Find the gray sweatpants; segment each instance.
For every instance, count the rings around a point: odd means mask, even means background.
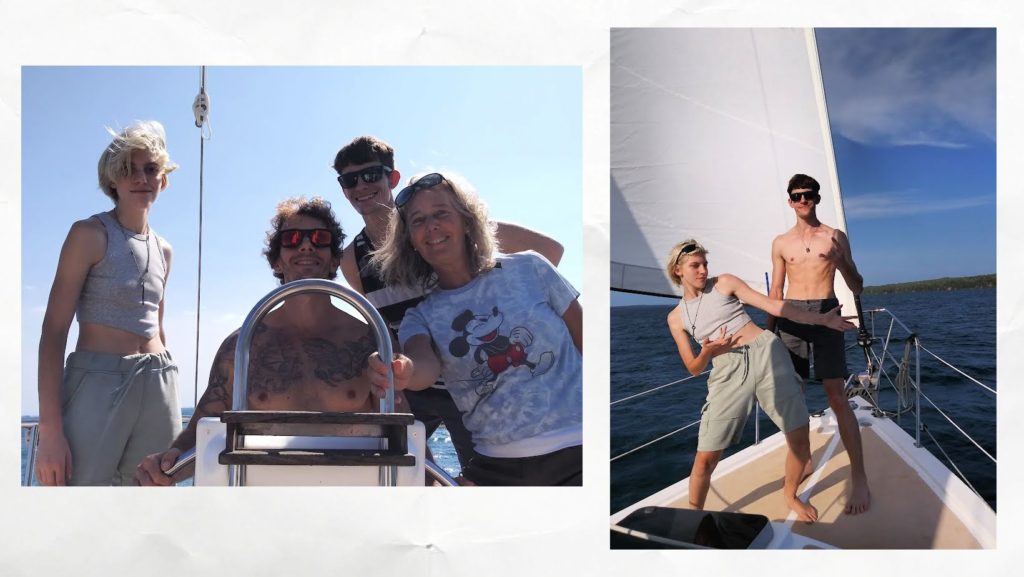
[[[128,485],[132,483],[136,466],[146,455],[165,450],[181,431],[181,413],[177,390],[177,368],[168,352],[122,355],[77,351],[70,354],[67,360],[62,387],[63,429],[72,455],[72,473],[69,485]]]

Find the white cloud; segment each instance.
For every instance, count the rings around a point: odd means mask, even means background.
[[[889,146],[923,145],[945,148],[964,148],[980,141],[995,141],[996,98],[995,31],[983,29],[959,30],[928,29],[831,30],[818,31],[818,45],[829,113],[833,131],[861,144]]]
[[[846,218],[863,220],[872,219],[887,218],[964,209],[993,204],[995,200],[995,194],[938,199],[919,191],[898,191],[900,192],[870,193],[844,197],[843,204]]]

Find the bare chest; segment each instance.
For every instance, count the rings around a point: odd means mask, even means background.
[[[291,337],[270,332],[254,342],[249,359],[248,391],[250,407],[254,409],[274,410],[363,411],[371,409],[370,387],[366,372],[368,356],[376,347],[368,334],[354,340],[330,339],[315,337]]]
[[[820,233],[806,236],[795,236],[787,238],[782,250],[782,255],[787,264],[787,269],[796,266],[816,269],[829,266],[830,262],[825,257],[831,248],[831,239],[828,234]]]

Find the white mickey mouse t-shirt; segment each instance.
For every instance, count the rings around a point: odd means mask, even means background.
[[[407,312],[398,332],[402,345],[414,336],[424,334],[431,338],[442,363],[442,377],[473,437],[476,450],[485,456],[507,458],[541,455],[582,443],[582,360],[561,317],[579,294],[542,255],[530,251],[508,255],[498,255],[496,267],[455,290],[434,289],[422,303]]]

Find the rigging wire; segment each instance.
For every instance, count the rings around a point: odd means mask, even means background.
[[[195,120],[195,126],[200,129],[199,195],[197,284],[196,307],[195,363],[194,374],[194,407],[198,406],[198,386],[200,331],[202,251],[203,211],[205,140],[212,138],[212,128],[207,131],[210,100],[205,88],[206,78],[206,66],[200,66],[200,90],[193,103],[193,112]]]

